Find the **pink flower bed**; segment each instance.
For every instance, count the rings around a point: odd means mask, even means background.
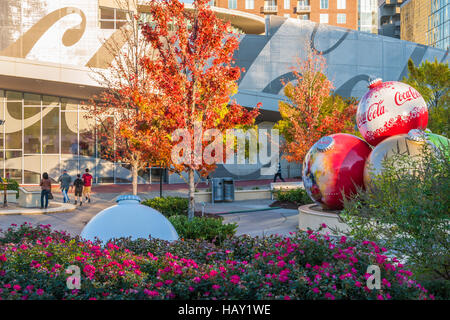
[[[354,243],[344,237],[337,240],[311,231],[294,233],[289,237],[273,236],[266,238],[237,237],[224,242],[219,246],[202,241],[181,241],[172,243],[156,240],[120,240],[103,245],[71,237],[63,232],[52,231],[49,226],[34,227],[26,224],[19,227],[13,226],[0,239],[0,299],[214,299],[375,299],[383,300],[398,299],[433,299],[426,289],[414,281],[413,276],[397,259],[386,256],[386,250],[372,242]],[[66,283],[68,275],[66,270],[69,265],[79,266],[81,275],[81,289],[68,289]],[[369,290],[367,280],[371,275],[366,273],[368,265],[379,265],[381,272],[381,289]]]

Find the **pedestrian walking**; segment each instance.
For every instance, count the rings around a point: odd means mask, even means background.
[[[86,167],[85,172],[82,177],[83,183],[84,181],[83,190],[83,195],[85,196],[85,200],[89,203],[91,202],[91,198],[90,197],[91,193],[91,189],[93,177],[92,176],[89,172],[89,169],[87,168]]]
[[[84,183],[82,179],[80,178],[80,174],[77,174],[77,178],[74,180],[73,185],[73,186],[75,190],[75,199],[74,204],[76,205],[78,199],[80,202],[80,206],[82,206],[82,196]]]
[[[49,196],[51,193],[51,180],[50,180],[47,172],[44,172],[40,183],[41,191],[41,209],[46,208],[44,209],[48,208]]]
[[[62,192],[63,196],[63,202],[65,203],[69,203],[70,201],[68,194],[69,189],[72,181],[72,178],[67,174],[67,170],[63,170],[63,174],[58,178],[58,182],[60,183],[60,188]]]
[[[278,176],[282,182],[286,182],[285,181],[282,176],[281,171],[281,164],[279,160],[278,163],[278,169],[274,177],[274,181],[275,183]]]

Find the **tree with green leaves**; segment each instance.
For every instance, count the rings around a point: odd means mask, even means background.
[[[408,77],[403,78],[403,82],[407,83],[419,91],[427,103],[429,110],[429,119],[428,126],[431,131],[438,134],[448,135],[449,131],[449,123],[450,115],[449,111],[450,97],[450,93],[449,89],[450,85],[450,70],[447,62],[438,62],[436,58],[434,62],[424,61],[418,66],[415,65],[413,61],[409,58],[408,65]]]

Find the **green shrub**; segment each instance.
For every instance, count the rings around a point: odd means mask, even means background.
[[[285,201],[294,203],[298,205],[300,205],[309,204],[313,202],[307,193],[305,189],[301,188],[297,188],[299,189],[283,190],[277,190],[275,194],[275,198],[279,201]]]
[[[169,220],[173,225],[181,238],[186,239],[197,239],[222,242],[223,240],[232,236],[235,234],[238,225],[234,223],[227,224],[223,224],[221,219],[217,218],[195,217],[190,222],[186,216],[179,215],[169,217]]]
[[[450,217],[449,213],[450,179],[450,168],[449,159],[443,155],[446,150],[441,150],[438,155],[428,148],[423,149],[423,158],[399,154],[384,160],[384,172],[373,179],[370,191],[359,190],[353,198],[345,201],[345,208],[340,215],[351,228],[349,235],[357,239],[365,239],[379,242],[406,261],[420,277],[440,281],[442,286],[449,288],[450,274]]]
[[[17,191],[16,196],[17,199],[19,196],[18,190],[19,188],[19,184],[16,180],[10,179],[3,179],[6,180],[8,184],[7,186],[7,190],[12,190]],[[0,189],[0,196],[4,197],[3,196],[3,192],[2,194],[3,188],[2,186]]]
[[[176,215],[187,215],[188,209],[188,198],[174,197],[169,196],[167,197],[156,197],[151,199],[147,199],[141,202],[141,204],[146,205],[155,209],[165,216],[170,217]]]

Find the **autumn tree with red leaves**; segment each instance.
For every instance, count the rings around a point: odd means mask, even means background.
[[[109,38],[103,41],[101,61],[96,63],[99,68],[91,68],[100,85],[105,88],[101,93],[93,97],[86,108],[88,112],[86,117],[95,122],[95,132],[97,136],[99,156],[104,160],[117,163],[122,163],[131,166],[133,195],[138,193],[138,171],[150,166],[165,166],[169,161],[165,158],[170,152],[170,143],[165,139],[160,138],[169,135],[163,124],[165,115],[155,106],[159,106],[164,97],[156,94],[150,90],[151,84],[147,70],[140,62],[143,57],[151,57],[153,51],[150,45],[144,38],[140,30],[141,18],[140,14],[136,12],[137,0],[116,0],[117,7],[127,13],[127,19],[123,26]],[[142,100],[146,100],[145,107],[142,107]],[[111,61],[107,65],[105,61]]]
[[[176,139],[171,136],[174,147],[181,142],[189,147],[180,151],[176,156],[182,155],[186,160],[180,164],[172,158],[171,167],[179,173],[187,173],[187,182],[189,186],[189,204],[188,215],[191,220],[194,216],[195,202],[194,198],[195,184],[195,172],[205,176],[215,168],[216,163],[206,163],[202,156],[205,149],[213,141],[223,145],[222,137],[218,135],[206,138],[203,134],[209,129],[217,129],[219,133],[225,135],[226,130],[240,126],[251,126],[259,112],[257,107],[249,111],[229,99],[237,91],[237,81],[240,76],[240,67],[234,66],[233,55],[239,44],[237,35],[232,33],[231,25],[218,18],[210,8],[207,0],[195,0],[190,10],[177,0],[159,0],[150,2],[146,5],[152,20],[141,27],[145,37],[155,51],[155,56],[143,58],[142,62],[149,76],[152,80],[151,86],[153,91],[164,97],[161,101],[160,108],[166,116],[165,128],[185,130],[188,134]]]
[[[292,70],[295,76],[295,81],[285,84],[284,92],[289,101],[279,101],[279,110],[282,118],[276,126],[284,138],[283,150],[284,156],[288,161],[302,162],[309,149],[323,136],[339,132],[354,132],[354,117],[356,110],[356,102],[352,100],[345,100],[338,96],[332,94],[333,84],[325,75],[326,65],[325,58],[313,49],[309,49],[305,59],[298,61],[298,66]]]

